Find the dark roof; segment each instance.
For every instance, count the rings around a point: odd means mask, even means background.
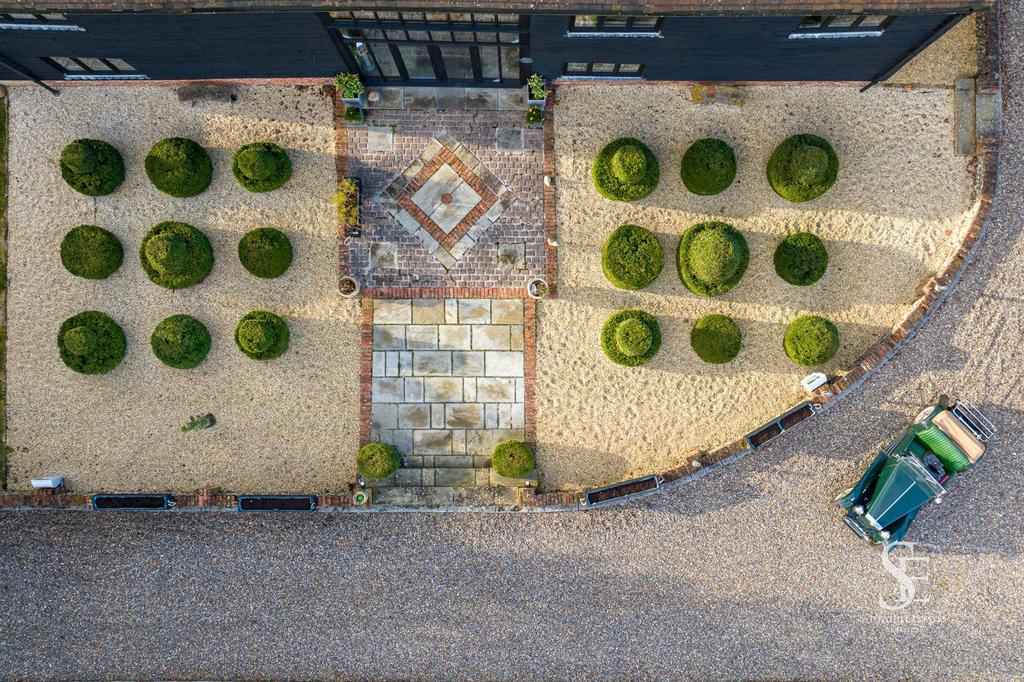
[[[791,14],[814,13],[903,13],[971,11],[991,8],[996,0],[568,0],[384,0],[380,2],[340,0],[0,0],[0,11],[40,12],[81,11],[117,11],[178,12],[219,10],[230,11],[384,9],[487,10],[491,11],[565,13],[587,12],[609,14]]]

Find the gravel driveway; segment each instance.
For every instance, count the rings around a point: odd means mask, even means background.
[[[666,679],[714,677],[1018,678],[1024,670],[1020,639],[1024,536],[1020,515],[1024,477],[1017,445],[1024,439],[1019,354],[1024,341],[1020,288],[1024,275],[1024,103],[1020,98],[1023,7],[1007,5],[1004,26],[1005,133],[999,194],[980,254],[947,302],[897,358],[813,425],[773,441],[756,456],[634,506],[589,513],[530,515],[306,515],[11,513],[0,516],[0,672],[8,678],[467,678]],[[954,482],[946,503],[924,512],[908,537],[931,562],[918,596],[929,600],[895,613],[879,608],[878,598],[894,599],[896,582],[882,568],[878,552],[855,541],[828,500],[862,471],[872,447],[888,438],[940,389],[973,397],[1002,431],[983,464]]]

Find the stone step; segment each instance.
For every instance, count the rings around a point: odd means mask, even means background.
[[[452,507],[471,508],[487,508],[510,509],[518,505],[516,488],[493,487],[423,486],[405,486],[403,487],[377,487],[372,492],[372,505],[380,507],[425,508],[443,509]]]
[[[487,467],[457,466],[441,466],[427,467],[404,467],[385,479],[366,481],[366,486],[372,488],[397,487],[462,486],[466,487],[489,486],[492,482],[491,469]]]

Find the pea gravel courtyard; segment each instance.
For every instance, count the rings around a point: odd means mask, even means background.
[[[173,87],[64,88],[59,98],[37,88],[11,88],[8,341],[7,361],[8,483],[11,489],[27,488],[32,476],[64,474],[71,489],[81,491],[185,491],[207,486],[256,492],[338,491],[354,479],[359,433],[358,398],[358,304],[337,294],[337,228],[332,198],[336,184],[332,100],[321,87],[237,86],[234,99],[181,101]],[[139,264],[138,247],[147,229],[164,220],[184,221],[208,235],[216,257],[213,271],[202,283],[174,292],[150,283]],[[58,355],[55,335],[63,319],[88,308],[106,312],[122,325],[129,341],[126,359],[108,375],[86,376],[69,371]],[[155,141],[172,136],[190,137],[206,148],[214,164],[214,181],[204,193],[189,199],[169,198],[150,185],[142,159]],[[103,139],[120,149],[126,164],[126,180],[112,195],[94,199],[76,193],[62,181],[57,164],[63,145],[79,137]],[[117,234],[125,249],[124,264],[106,280],[92,281],[74,277],[62,267],[58,247],[66,231],[81,223],[96,224]],[[160,320],[177,313],[193,314],[206,324],[214,341],[208,358],[193,370],[177,370],[163,365],[150,351],[150,334]],[[253,140],[270,140],[286,148],[295,172],[285,187],[259,195],[245,191],[230,174],[231,154]],[[293,264],[280,279],[257,280],[239,262],[236,243],[245,232],[258,227],[275,227],[287,233],[296,253]],[[234,345],[234,329],[242,314],[261,308],[283,316],[291,328],[291,347],[282,357],[262,363],[247,358]],[[213,413],[219,423],[210,430],[183,434],[179,428],[194,414]]]
[[[811,370],[790,363],[781,344],[787,323],[802,314],[821,314],[838,324],[841,342],[838,354],[823,369],[830,372],[849,365],[897,323],[913,304],[917,287],[937,270],[952,251],[977,208],[971,159],[953,155],[952,92],[949,88],[876,88],[862,95],[853,87],[750,87],[742,107],[694,104],[689,86],[562,84],[555,116],[559,269],[559,298],[538,305],[537,416],[538,461],[548,487],[595,485],[672,466],[691,448],[711,448],[730,442],[803,398],[799,380]],[[727,294],[711,299],[691,295],[681,284],[674,264],[679,235],[695,222],[722,219],[743,232],[750,246],[750,265],[742,281]],[[774,147],[792,134],[817,133],[832,142],[840,161],[839,179],[830,191],[814,201],[793,205],[777,196],[766,181],[765,164]],[[602,146],[619,137],[636,137],[651,147],[660,162],[660,185],[649,197],[632,203],[610,201],[599,196],[591,179],[591,163]],[[622,291],[608,282],[601,271],[601,248],[609,233],[625,222],[651,229],[661,241],[666,263],[658,279],[644,291]],[[638,307],[658,317],[663,346],[650,364],[637,368],[618,367],[606,360],[598,342],[602,323],[616,310]],[[722,138],[736,151],[738,170],[734,184],[719,195],[702,197],[688,193],[679,176],[679,160],[692,141],[707,136]],[[771,254],[782,237],[795,231],[810,231],[823,239],[831,255],[827,273],[810,287],[789,286],[774,273]],[[689,331],[696,319],[711,312],[727,315],[736,320],[744,336],[740,355],[727,365],[705,365],[689,347]]]

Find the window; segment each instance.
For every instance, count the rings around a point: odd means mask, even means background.
[[[54,56],[46,59],[52,66],[63,73],[66,80],[134,80],[147,79],[147,76],[138,73],[134,66],[125,60],[120,58],[74,57]]]
[[[59,13],[44,13],[40,14],[18,13],[2,13],[0,17],[0,30],[37,30],[60,31],[84,31],[85,29],[80,26],[70,23],[66,15]]]
[[[571,17],[568,32],[569,37],[604,36],[608,35],[654,37],[660,36],[661,17],[649,16],[611,15],[606,16],[596,15],[576,15]]]
[[[612,78],[639,78],[643,71],[643,65],[636,64],[597,63],[569,62],[564,65],[563,73],[566,77]]]
[[[823,39],[880,37],[894,18],[887,15],[851,15],[830,16],[816,15],[803,17],[797,27],[787,38],[791,39]]]

